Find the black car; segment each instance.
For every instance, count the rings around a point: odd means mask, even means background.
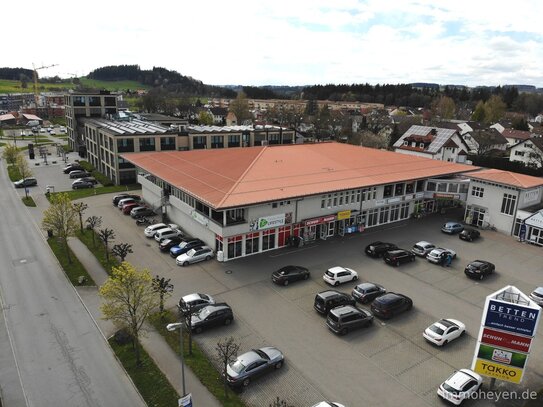
[[[355,305],[356,301],[349,295],[338,291],[332,290],[327,290],[317,294],[314,301],[314,309],[321,314],[325,315],[332,309],[339,306],[348,305]]]
[[[171,247],[175,246],[179,244],[183,241],[183,237],[178,236],[167,239],[164,239],[164,240],[160,242],[159,247],[160,251],[165,252],[169,251]]]
[[[362,303],[367,303],[382,295],[386,293],[386,289],[380,285],[373,283],[367,282],[358,285],[354,288],[351,295],[358,301]]]
[[[131,198],[139,201],[141,199],[139,195],[130,194],[126,193],[122,193],[122,194],[115,195],[112,200],[113,205],[117,207],[118,204],[121,199],[126,199]]]
[[[187,320],[185,321],[188,328],[189,328],[195,333],[199,333],[208,328],[223,325],[230,325],[234,318],[231,307],[225,303],[219,303],[206,306],[200,309],[197,313],[192,315],[190,323],[190,327]]]
[[[371,243],[365,247],[365,254],[371,257],[381,257],[385,254],[384,253],[390,250],[393,250],[399,248],[395,244],[384,242],[378,241]]]
[[[474,229],[464,229],[463,231],[459,233],[459,238],[463,240],[470,241],[470,242],[480,237],[480,233],[478,230]]]
[[[344,335],[348,333],[349,331],[369,326],[373,321],[374,317],[369,311],[350,305],[333,308],[328,314],[326,324],[330,330],[337,334]]]
[[[154,210],[150,208],[145,206],[140,206],[142,207],[133,208],[130,213],[130,216],[135,219],[136,219],[148,216],[154,216],[155,214]]]
[[[399,266],[403,263],[415,261],[415,254],[410,251],[402,249],[397,249],[395,250],[387,251],[383,256],[384,261],[388,264],[395,266]]]
[[[464,272],[468,277],[481,280],[485,277],[491,274],[495,271],[495,265],[487,261],[481,260],[476,260],[469,263],[466,267]]]
[[[72,171],[79,170],[84,171],[85,169],[80,165],[70,165],[72,166],[68,166],[64,168],[63,167],[63,172],[66,174],[70,173]]]
[[[304,267],[300,266],[289,265],[273,272],[271,277],[273,282],[277,284],[287,286],[291,282],[302,280],[306,280],[310,277],[310,273],[308,269]]]
[[[98,184],[98,182],[94,177],[90,176],[88,177],[83,177],[79,179],[79,180],[91,183],[91,184],[96,185]]]
[[[387,319],[392,317],[397,314],[411,309],[413,305],[412,300],[408,297],[402,294],[394,293],[388,293],[379,297],[374,300],[371,306],[371,310],[373,314],[383,319]]]

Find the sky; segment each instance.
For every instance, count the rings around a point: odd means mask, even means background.
[[[2,18],[3,33],[11,33],[0,55],[0,66],[32,68],[33,62],[37,66],[58,65],[38,71],[41,77],[58,75],[62,77],[83,76],[96,68],[109,65],[136,64],[146,70],[158,65],[213,85],[292,85],[369,83],[373,84],[426,82],[472,86],[483,85],[528,84],[543,88],[543,0],[494,1],[486,0],[365,0],[205,0],[103,1],[30,0],[13,10],[12,18]]]

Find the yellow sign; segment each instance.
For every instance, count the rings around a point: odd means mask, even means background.
[[[337,220],[341,220],[348,219],[351,217],[351,210],[344,210],[346,211],[341,211],[337,213]]]
[[[475,364],[474,372],[493,378],[514,383],[520,383],[522,378],[523,373],[523,369],[517,368],[496,363],[486,360],[478,358]]]

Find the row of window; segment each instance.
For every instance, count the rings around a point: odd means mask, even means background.
[[[467,193],[469,187],[468,183],[439,183],[432,181],[428,181],[426,186],[426,190],[432,192],[438,192],[459,193]]]
[[[321,209],[353,204],[354,203],[359,203],[361,199],[361,190],[360,189],[356,190],[353,190],[337,192],[332,194],[326,194],[321,196]]]
[[[480,187],[473,186],[475,187],[472,187],[471,195],[477,197],[482,198],[484,195],[484,188]]]

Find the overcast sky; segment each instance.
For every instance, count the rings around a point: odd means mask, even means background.
[[[273,85],[294,85],[338,83],[398,83],[427,82],[469,85],[531,84],[543,88],[543,0],[496,1],[484,0],[370,0],[366,1],[346,0],[156,0],[152,1],[130,0],[57,1],[31,0],[10,8],[12,14],[2,17],[2,31],[10,34],[4,37],[0,66],[31,68],[33,62],[38,66],[58,64],[55,68],[40,70],[40,76],[82,76],[99,67],[108,65],[137,64],[143,69],[161,66],[210,84]]]

